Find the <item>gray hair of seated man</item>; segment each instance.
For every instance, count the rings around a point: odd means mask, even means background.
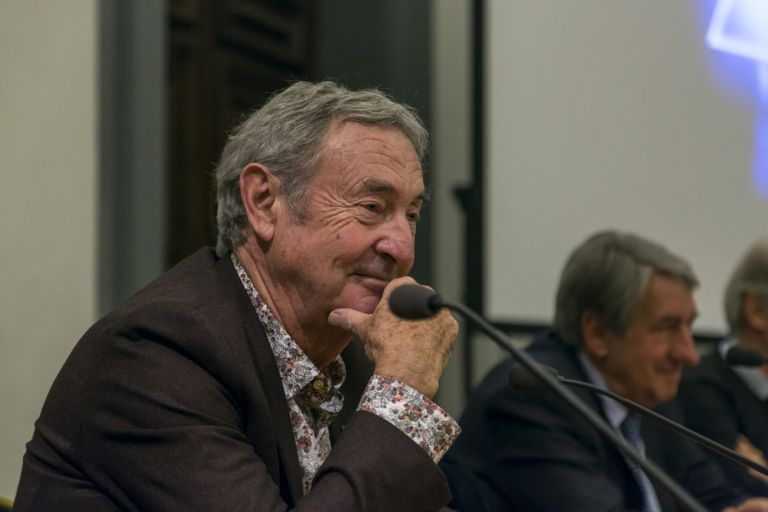
[[[572,252],[562,271],[557,291],[554,329],[567,344],[582,345],[581,319],[585,312],[592,312],[608,328],[617,335],[623,335],[630,323],[632,315],[643,297],[651,277],[656,273],[678,279],[688,288],[692,290],[698,286],[698,281],[689,263],[657,243],[633,234],[614,231],[602,231],[592,235]]]
[[[745,254],[733,272],[727,284],[724,295],[724,307],[726,319],[732,332],[736,333],[747,324],[744,312],[744,299],[747,293],[755,293],[768,303],[768,239],[756,242]]]
[[[424,158],[428,143],[428,134],[422,122],[411,107],[395,102],[380,91],[371,89],[354,91],[332,82],[326,81],[318,83],[297,82],[274,95],[260,108],[248,116],[229,136],[216,169],[218,238],[216,252],[221,256],[244,243],[243,229],[247,221],[240,195],[239,182],[241,170],[250,163],[259,163],[267,167],[280,181],[281,192],[287,199],[292,215],[299,221],[303,220],[305,198],[312,173],[321,155],[325,136],[331,123],[351,121],[374,126],[389,126],[397,128],[410,140],[420,160]]]

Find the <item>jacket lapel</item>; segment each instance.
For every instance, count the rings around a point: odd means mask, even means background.
[[[263,329],[236,272],[228,257],[220,259],[219,264],[229,286],[233,287],[236,295],[239,316],[242,320],[243,330],[252,358],[253,364],[263,391],[268,410],[263,412],[271,414],[270,421],[272,429],[277,445],[278,456],[277,465],[280,475],[272,475],[279,484],[283,493],[285,483],[294,504],[303,497],[302,471],[299,463],[289,411],[281,380],[273,354]]]
[[[624,488],[626,504],[629,507],[635,507],[642,508],[642,497],[639,484],[630,469],[624,456],[615,445],[602,435],[598,434],[604,447],[603,454],[605,467],[609,468],[608,473],[620,487]],[[564,356],[555,366],[561,370],[561,374],[565,377],[582,381],[590,382],[588,377],[579,359],[577,350],[569,346],[564,345],[562,341],[549,341],[559,345],[559,352],[555,353]],[[610,425],[610,422],[605,412],[599,395],[581,388],[572,390],[578,396],[596,412],[600,415],[603,420]]]

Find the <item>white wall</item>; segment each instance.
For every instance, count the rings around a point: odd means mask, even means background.
[[[690,261],[702,282],[697,295],[700,317],[694,328],[718,333],[724,330],[721,299],[726,277],[751,241],[768,234],[768,197],[761,197],[752,180],[756,119],[767,114],[757,98],[722,87],[728,80],[716,73],[721,55],[707,48],[705,35],[713,0],[647,0],[641,1],[589,0],[489,0],[487,99],[488,103],[487,260],[487,314],[495,320],[551,322],[557,280],[567,254],[590,234],[598,229],[613,228],[635,232],[658,241]],[[735,56],[730,64],[731,71],[753,65]]]
[[[0,232],[0,363],[0,496],[14,497],[25,443],[30,439],[35,421],[52,381],[77,339],[96,317],[96,286],[97,94],[97,6],[95,0],[0,0]]]
[[[471,4],[465,0],[440,0],[432,3],[431,77],[433,102],[431,123],[433,192],[434,198],[432,203],[434,223],[433,234],[436,288],[446,300],[462,301],[464,238],[463,234],[464,216],[454,196],[453,187],[469,184],[471,177],[471,88],[472,84],[471,37]],[[444,408],[457,417],[464,407],[462,361],[465,356],[460,337],[440,384],[439,401]]]

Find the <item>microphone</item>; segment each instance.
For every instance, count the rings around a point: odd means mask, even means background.
[[[763,356],[760,352],[753,348],[742,345],[735,345],[729,349],[725,356],[725,362],[731,366],[737,366],[756,367],[768,363],[768,359]]]
[[[643,469],[649,477],[661,487],[668,491],[684,509],[694,512],[706,512],[705,508],[684,489],[672,479],[657,465],[652,461],[648,460],[636,450],[598,414],[558,380],[555,373],[545,370],[528,354],[514,345],[507,336],[474,311],[462,304],[444,301],[433,291],[428,288],[417,285],[402,285],[394,290],[390,296],[389,305],[394,314],[405,319],[423,319],[431,317],[444,307],[456,312],[477,326],[500,346],[510,353],[532,374],[584,417],[594,428],[615,445],[630,459]]]
[[[556,370],[550,367],[542,366],[545,371],[551,372],[559,382],[571,386],[583,388],[608,397],[635,411],[660,423],[670,429],[707,449],[744,466],[751,468],[763,474],[768,476],[768,468],[757,463],[718,443],[658,413],[622,396],[587,382],[561,377]],[[511,369],[508,379],[511,386],[521,390],[527,390],[544,389],[543,385],[533,374],[520,364],[514,364]]]
[[[402,285],[395,289],[391,294],[389,298],[389,304],[390,308],[395,315],[401,318],[413,320],[428,318],[436,314],[443,305],[442,300],[438,294],[429,288],[421,285]]]

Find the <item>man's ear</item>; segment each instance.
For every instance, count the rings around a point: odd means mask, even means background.
[[[258,163],[250,163],[242,169],[239,181],[241,198],[249,224],[259,240],[268,242],[272,240],[277,219],[277,198],[279,191],[279,181],[266,166]]]
[[[610,331],[598,317],[592,311],[584,311],[581,316],[581,331],[584,351],[595,360],[604,359],[608,354],[608,335]]]
[[[748,325],[753,329],[760,332],[768,332],[768,300],[755,293],[749,292],[745,294],[743,304],[744,317]]]

